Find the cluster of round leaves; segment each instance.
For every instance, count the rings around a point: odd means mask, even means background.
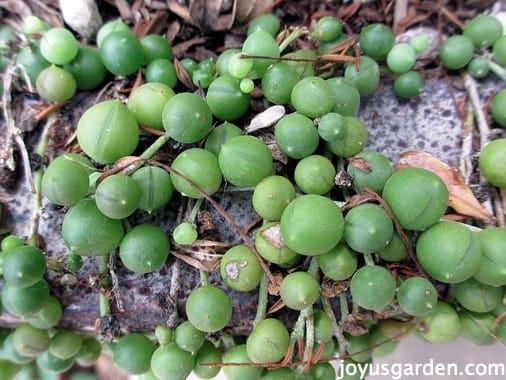
[[[59,300],[50,294],[49,284],[44,278],[46,267],[46,259],[44,253],[36,247],[24,244],[22,240],[15,236],[11,235],[1,240],[0,265],[2,277],[5,282],[1,294],[1,305],[4,310],[21,319],[24,322],[14,329],[0,329],[0,367],[2,378],[11,379],[27,364],[33,362],[41,369],[50,373],[61,373],[66,371],[75,363],[85,366],[93,365],[101,353],[103,347],[94,336],[81,335],[71,331],[56,328],[62,316],[63,310]]]
[[[460,334],[460,325],[467,327],[466,337],[476,342],[486,340],[471,323],[478,318],[488,321],[501,310],[498,294],[504,291],[506,263],[499,253],[505,250],[506,238],[504,228],[489,229],[476,233],[460,223],[440,221],[448,206],[448,189],[439,177],[426,169],[409,168],[394,173],[390,161],[380,153],[364,150],[368,136],[366,128],[357,116],[361,98],[375,91],[381,75],[377,61],[384,62],[396,76],[397,95],[408,98],[419,94],[424,81],[412,70],[417,54],[426,48],[424,38],[416,38],[409,44],[394,44],[393,34],[385,24],[371,24],[360,33],[360,71],[354,63],[344,66],[343,75],[325,80],[316,75],[312,63],[296,58],[315,59],[316,53],[305,48],[283,55],[297,59],[277,62],[281,53],[275,39],[280,20],[270,14],[254,20],[242,48],[225,50],[216,61],[181,61],[196,86],[206,89],[206,99],[189,92],[176,93],[170,45],[160,35],[137,40],[120,20],[105,24],[97,37],[101,64],[114,75],[129,76],[145,66],[146,83],[133,90],[127,105],[117,99],[96,103],[83,114],[77,126],[77,140],[87,157],[70,153],[59,156],[49,164],[42,180],[42,192],[51,202],[68,207],[62,227],[63,238],[72,255],[68,263],[79,268],[79,256],[103,256],[118,248],[122,263],[133,272],[144,273],[158,270],[168,258],[170,243],[167,234],[158,226],[142,224],[125,231],[122,221],[138,210],[151,212],[166,206],[175,191],[186,197],[198,199],[221,190],[223,180],[237,187],[253,187],[252,206],[266,222],[255,235],[255,249],[245,245],[234,246],[222,256],[220,270],[224,285],[237,291],[256,290],[264,274],[255,250],[263,260],[283,268],[292,267],[307,256],[316,260],[322,273],[333,281],[349,280],[353,302],[364,309],[380,312],[395,304],[403,313],[415,317],[421,333],[429,341],[448,341]],[[157,328],[158,345],[143,334],[133,333],[121,337],[113,347],[114,362],[132,374],[150,374],[159,379],[184,379],[192,369],[202,378],[214,377],[219,367],[203,368],[198,362],[275,363],[285,356],[290,340],[286,327],[276,319],[267,318],[256,325],[245,343],[223,352],[205,337],[224,329],[232,317],[232,304],[225,290],[206,284],[192,291],[185,305],[187,319],[172,332],[166,328]],[[230,123],[243,117],[249,109],[251,92],[255,85],[261,86],[266,102],[286,105],[290,111],[273,126],[275,146],[294,163],[293,180],[274,174],[272,156],[265,142]],[[170,173],[148,163],[129,175],[121,173],[101,175],[99,169],[137,151],[141,134],[139,124],[158,130],[184,147],[172,160]],[[454,306],[438,300],[435,286],[425,277],[402,278],[397,281],[381,263],[406,259],[405,236],[418,235],[414,245],[418,260],[431,279],[453,285],[460,315]],[[335,155],[344,163],[355,193],[366,187],[381,195],[403,231],[397,230],[386,209],[375,203],[360,204],[345,212],[331,196],[335,191]],[[320,296],[319,284],[312,274],[301,269],[285,274],[280,287],[280,298],[289,309],[304,310],[313,306]],[[81,48],[69,40],[64,28],[44,30],[38,49],[52,70],[67,70]],[[395,336],[392,325],[379,324],[363,337],[349,337],[348,351],[355,361],[369,361],[371,352],[354,354]],[[316,25],[312,35],[320,40],[320,49],[327,49],[346,38],[340,20],[325,16]],[[328,315],[315,309],[315,341],[324,343],[332,355],[335,349]],[[271,377],[262,367],[229,367],[223,369],[229,379]],[[198,236],[194,226],[186,221],[173,230],[173,240],[179,244],[192,244]],[[334,378],[332,367],[319,364],[312,367],[315,376]],[[2,293],[3,305],[15,311],[18,306]],[[378,357],[394,347],[395,342],[374,351]],[[501,121],[503,98],[499,97],[495,109]],[[215,119],[223,122],[213,128]]]

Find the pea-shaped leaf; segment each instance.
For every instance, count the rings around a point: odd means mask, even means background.
[[[89,108],[82,116],[77,127],[77,138],[80,145],[84,152],[93,159],[101,163],[112,163],[124,156],[130,155],[136,149],[139,139],[139,130],[136,118],[120,100],[109,100],[98,103]]]

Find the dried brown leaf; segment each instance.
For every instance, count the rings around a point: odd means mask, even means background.
[[[441,177],[448,189],[449,195],[449,206],[459,213],[465,215],[487,221],[493,220],[493,216],[483,207],[475,197],[468,185],[464,183],[458,173],[457,169],[451,167],[430,154],[422,151],[412,150],[403,153],[400,157],[398,162],[395,166],[395,169],[398,170],[409,167],[417,167],[429,170]]]
[[[268,309],[266,314],[271,314],[276,312],[284,308],[285,306],[285,305],[282,299],[280,299],[275,303]]]
[[[276,271],[272,273],[272,274],[274,282],[270,281],[269,280],[268,287],[268,293],[273,296],[278,296],[280,292],[281,283],[283,279],[283,276],[281,272],[277,271]]]
[[[174,64],[178,80],[186,87],[193,90],[195,87],[188,73],[178,59],[174,58]]]
[[[191,245],[185,246],[174,244],[177,250],[170,252],[176,257],[196,268],[208,272],[212,272],[217,270],[220,266],[220,262],[224,251],[228,249],[232,245],[225,243],[217,242],[209,240],[197,240]]]
[[[365,173],[371,173],[372,170],[370,162],[363,158],[359,157],[350,157],[352,158],[348,158],[348,163],[354,167],[355,168]]]

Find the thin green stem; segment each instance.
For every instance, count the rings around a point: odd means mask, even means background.
[[[313,256],[311,259],[309,267],[307,273],[316,278],[318,276],[319,270],[319,265],[317,256]]]
[[[199,211],[200,211],[204,199],[202,198],[198,198],[192,208],[192,210],[187,220],[189,224],[190,223],[193,224]]]
[[[42,186],[43,168],[42,166],[34,173],[33,180],[34,192],[33,197],[32,212],[30,228],[30,232],[27,241],[28,245],[36,246],[38,242],[38,229],[42,204],[42,192],[41,188]],[[48,119],[41,134],[36,153],[41,157],[45,156],[49,140],[49,130],[56,121],[55,115],[51,115]]]
[[[327,297],[322,296],[321,299],[323,309],[332,322],[333,335],[335,336],[338,342],[339,346],[339,353],[343,355],[345,351],[344,348],[346,345],[346,340],[343,334],[343,328],[338,323],[334,312]]]
[[[101,286],[104,288],[108,287],[109,283],[108,276],[108,266],[110,254],[108,254],[103,256],[99,256],[99,272],[103,277],[101,281]],[[111,309],[109,300],[106,294],[102,291],[100,292],[99,305],[100,316],[102,317],[106,315],[111,313]]]
[[[266,314],[268,299],[268,278],[265,272],[262,275],[259,287],[259,291],[256,317],[254,321],[254,327],[264,319]]]
[[[200,270],[200,276],[201,286],[205,286],[209,285],[209,277],[207,272],[203,270]]]
[[[169,138],[170,137],[166,134],[165,134],[161,136],[150,145],[140,156],[141,158],[146,159],[150,159],[160,150],[163,145],[168,142]]]
[[[375,265],[374,259],[371,253],[363,253],[363,256],[365,260],[366,265],[371,266]]]
[[[345,292],[339,294],[339,298],[340,312],[341,315],[339,324],[340,328],[340,336],[337,337],[338,341],[339,341],[339,351],[340,355],[345,353],[346,345],[346,341],[343,335],[344,329],[344,325],[349,314],[349,310],[347,296]],[[339,340],[340,338],[341,340],[340,342]]]
[[[303,361],[307,361],[310,360],[313,350],[314,346],[314,318],[313,307],[311,306],[306,309],[307,310],[305,318],[306,322],[306,341]]]
[[[493,61],[489,59],[489,66],[491,71],[497,76],[504,81],[506,81],[506,69],[505,69]]]

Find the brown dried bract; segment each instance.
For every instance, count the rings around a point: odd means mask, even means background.
[[[174,244],[176,250],[171,252],[176,257],[188,264],[200,270],[208,272],[212,272],[218,269],[220,265],[221,258],[224,252],[231,247],[231,244],[218,242],[207,240],[196,240],[193,244],[186,246]]]
[[[348,289],[350,284],[349,280],[340,281],[336,281],[331,279],[325,276],[321,285],[321,293],[323,297],[330,298],[336,297],[340,294],[344,292]]]

